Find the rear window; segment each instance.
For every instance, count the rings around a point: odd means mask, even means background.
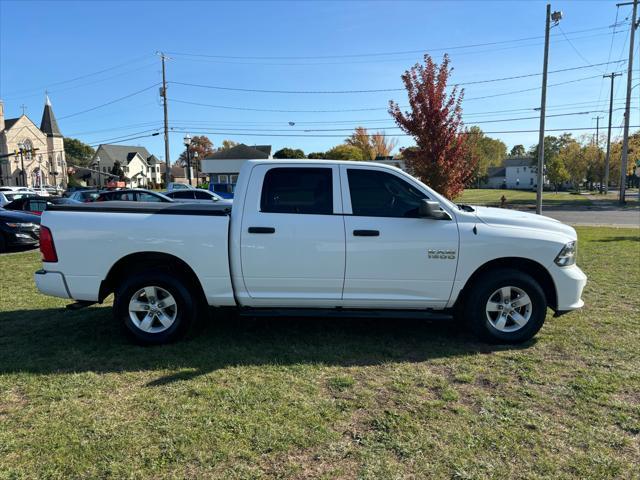
[[[188,190],[184,190],[176,191],[172,193],[172,198],[177,199],[194,199],[194,194],[192,191]]]
[[[261,200],[261,211],[273,213],[313,214],[333,214],[333,206],[332,170],[328,168],[273,168],[267,172],[264,179]]]

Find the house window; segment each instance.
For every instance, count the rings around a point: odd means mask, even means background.
[[[519,168],[517,168],[517,173],[519,173]]]
[[[219,175],[218,178],[218,183],[229,183],[229,179],[228,175]]]
[[[533,185],[533,178],[530,178],[530,185]]]
[[[232,184],[236,184],[238,179],[238,175],[231,175],[231,182]]]
[[[526,172],[527,170],[527,168],[525,167],[523,167],[523,172]]]

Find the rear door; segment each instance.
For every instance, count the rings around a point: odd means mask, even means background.
[[[338,166],[327,166],[290,164],[286,166],[263,164],[252,169],[244,204],[241,237],[241,258],[242,272],[246,291],[253,300],[253,306],[336,306],[340,304],[344,278],[345,256],[345,237]]]
[[[341,166],[346,240],[346,266],[343,298],[345,306],[360,307],[411,308],[444,307],[449,300],[457,265],[458,231],[454,215],[451,220],[437,220],[418,217],[418,210],[422,199],[429,199],[428,193],[416,182],[398,173],[383,168],[351,166]]]

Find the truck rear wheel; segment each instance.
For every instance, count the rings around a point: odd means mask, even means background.
[[[475,282],[465,304],[464,315],[474,333],[484,340],[495,343],[520,343],[531,339],[540,329],[545,321],[547,306],[546,298],[543,290],[536,280],[530,276],[520,271],[512,269],[501,269],[485,273]]]
[[[145,345],[155,345],[169,343],[183,337],[196,321],[198,315],[197,300],[187,288],[180,277],[172,276],[167,272],[156,270],[139,272],[127,278],[116,290],[113,310],[115,318],[124,325],[125,329],[136,342]]]

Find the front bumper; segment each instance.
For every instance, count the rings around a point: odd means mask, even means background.
[[[560,267],[554,264],[549,269],[551,275],[554,281],[556,287],[557,303],[555,310],[558,315],[580,308],[584,306],[584,302],[581,297],[585,286],[587,282],[587,277],[577,265],[566,267]]]
[[[68,289],[64,275],[60,272],[56,272],[43,270],[40,270],[34,273],[34,278],[36,286],[40,292],[46,295],[68,299],[72,298]]]

